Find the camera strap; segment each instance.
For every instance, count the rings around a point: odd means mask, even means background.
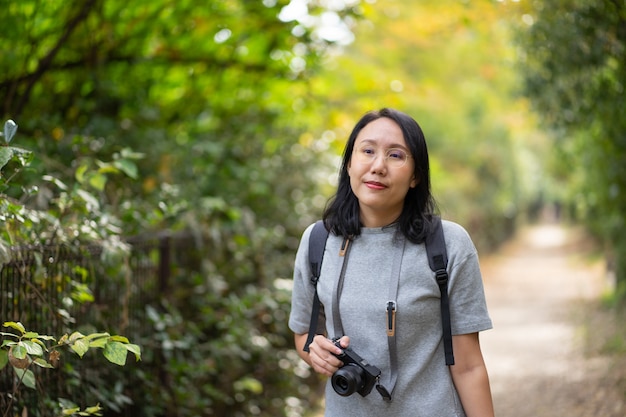
[[[388,299],[386,306],[386,315],[388,348],[390,360],[390,374],[387,379],[386,386],[381,384],[380,379],[377,382],[376,388],[385,401],[390,402],[392,398],[392,394],[397,380],[398,368],[398,363],[396,341],[396,322],[395,318],[397,310],[397,304],[396,302],[400,277],[401,266],[406,246],[406,239],[402,238],[397,240],[394,244],[395,248],[391,274],[389,282]],[[342,259],[342,263],[340,273],[333,290],[332,305],[332,317],[335,334],[337,339],[344,335],[343,328],[339,312],[339,301],[343,287],[348,257],[351,248],[352,240],[344,238],[339,254]]]
[[[341,271],[333,289],[332,304],[332,314],[333,326],[335,333],[335,338],[338,339],[344,335],[344,332],[339,312],[339,300],[343,287],[343,285],[347,263],[347,259],[351,248],[351,239],[347,238],[344,238],[338,255],[342,258]]]
[[[392,394],[396,384],[398,371],[398,359],[396,343],[396,330],[397,297],[400,275],[401,266],[405,251],[406,245],[406,239],[403,238],[401,244],[396,249],[389,283],[388,300],[386,308],[387,328],[387,334],[388,348],[390,360],[390,373],[386,387],[379,384],[376,387],[384,400],[390,402],[392,398]]]

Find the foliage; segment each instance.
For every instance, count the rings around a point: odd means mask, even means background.
[[[574,215],[583,217],[594,231],[606,241],[612,250],[620,286],[626,285],[626,239],[623,234],[626,205],[626,121],[624,117],[626,76],[626,5],[623,1],[601,0],[582,0],[574,2],[565,2],[557,0],[545,0],[532,3],[525,16],[526,27],[520,29],[519,42],[526,51],[524,64],[526,91],[547,126],[555,131],[558,160],[554,164],[554,169],[568,192],[561,197]]]
[[[32,367],[36,365],[41,368],[55,368],[60,360],[60,349],[68,348],[82,358],[89,349],[102,349],[103,355],[109,362],[122,366],[126,364],[127,352],[133,353],[138,361],[141,357],[141,350],[139,346],[131,343],[124,336],[112,336],[107,333],[93,333],[86,336],[76,331],[70,335],[65,334],[57,341],[54,337],[27,330],[21,322],[5,322],[3,326],[14,330],[19,333],[0,332],[4,339],[0,348],[0,371],[9,363],[12,367],[16,382],[10,395],[11,400],[2,415],[7,417],[12,412],[14,399],[18,398],[18,393],[22,385],[33,390],[37,389],[36,375]],[[97,404],[82,411],[78,407],[66,408],[61,407],[63,416],[78,415],[100,415],[101,407]]]
[[[362,4],[364,20],[355,27],[355,41],[327,63],[326,70],[315,79],[318,100],[328,103],[328,126],[337,126],[325,134],[334,138],[333,147],[341,149],[356,119],[367,110],[388,106],[400,108],[415,117],[423,128],[429,146],[433,191],[444,216],[457,221],[467,227],[481,249],[486,250],[507,238],[542,191],[542,168],[546,141],[538,132],[525,100],[516,95],[521,82],[515,68],[516,55],[511,40],[510,23],[520,14],[517,9],[488,0],[466,2],[450,1],[388,1]]]
[[[23,195],[16,199],[0,192],[0,205],[2,209],[3,228],[0,237],[0,248],[2,269],[8,264],[22,265],[20,278],[27,282],[34,296],[28,297],[29,308],[35,309],[39,302],[45,304],[50,318],[57,317],[68,324],[74,320],[65,308],[51,309],[55,302],[51,300],[39,300],[41,294],[38,283],[43,280],[41,276],[31,277],[24,272],[27,261],[11,247],[29,242],[32,249],[49,245],[55,242],[72,246],[75,252],[80,252],[82,243],[97,240],[108,249],[103,252],[111,254],[117,245],[105,245],[106,241],[113,242],[105,227],[103,232],[100,226],[105,225],[105,217],[98,209],[98,200],[88,192],[106,181],[96,181],[96,185],[82,179],[99,177],[100,171],[96,170],[90,171],[81,166],[77,169],[78,185],[71,190],[59,181],[49,176],[45,176],[47,181],[56,185],[61,191],[57,198],[52,199],[46,210],[27,204],[28,198],[33,192],[29,184],[21,183]],[[22,323],[8,321],[3,325],[19,333],[0,332],[2,343],[0,347],[0,371],[10,362],[15,381],[11,392],[3,394],[3,415],[7,416],[20,406],[26,411],[26,406],[20,402],[22,386],[38,391],[39,398],[52,400],[48,407],[65,415],[100,415],[101,405],[89,407],[82,410],[69,400],[57,398],[37,380],[35,368],[53,368],[60,362],[60,348],[68,348],[82,358],[89,349],[100,348],[108,361],[123,366],[126,362],[127,352],[133,352],[139,360],[141,354],[139,346],[130,343],[126,337],[101,332],[84,335],[76,331],[62,337],[57,341],[54,337],[27,330]],[[0,148],[5,156],[0,167],[0,173],[13,168],[12,176],[1,176],[0,181],[4,191],[20,179],[16,174],[25,170],[34,159],[34,153],[9,145],[17,130],[17,124],[10,119],[5,125],[4,136],[6,145]],[[68,286],[72,289],[68,303],[93,301],[93,297],[82,281],[89,272],[75,266],[77,278],[66,277]],[[12,291],[12,305],[22,305],[21,294],[8,286],[3,285],[4,291]],[[35,254],[35,259],[39,259],[37,267],[38,275],[47,275],[43,262]],[[105,164],[101,164],[102,172],[110,174],[113,170]],[[59,289],[65,285],[65,278],[54,280]],[[80,378],[69,378],[84,387]],[[8,300],[9,294],[5,293],[1,297]],[[43,411],[33,411],[33,416]],[[66,369],[70,362],[64,362]],[[127,170],[132,166],[127,164]]]
[[[206,289],[206,280],[197,274],[177,280],[181,285],[195,283],[194,287],[178,288],[179,292],[186,293],[192,289],[195,293],[187,306],[168,305],[166,309],[149,308],[149,316],[154,327],[153,340],[162,348],[167,378],[165,390],[162,381],[145,375],[146,395],[158,415],[196,416],[200,414],[241,416],[252,415],[289,415],[289,409],[307,409],[307,393],[294,373],[303,375],[301,361],[292,348],[292,338],[286,326],[290,293],[286,288],[259,288],[251,285],[239,294],[226,295]]]
[[[101,260],[110,285],[133,282],[123,237],[165,230],[191,233],[192,246],[172,268],[174,280],[160,302],[147,305],[152,332],[142,340],[144,366],[116,379],[92,379],[94,391],[111,391],[112,397],[132,397],[134,415],[299,415],[314,395],[305,383],[315,381],[292,350],[292,337],[286,325],[289,300],[288,278],[301,231],[320,213],[333,187],[338,153],[352,125],[363,111],[387,105],[407,110],[424,126],[432,152],[434,188],[446,215],[467,225],[484,247],[502,241],[516,217],[536,195],[541,171],[531,172],[519,154],[539,166],[534,153],[543,145],[526,118],[525,102],[509,98],[518,86],[504,17],[508,11],[490,1],[400,2],[245,0],[176,1],[162,0],[71,0],[63,2],[24,0],[0,8],[0,41],[6,53],[0,61],[1,115],[19,121],[27,139],[20,143],[38,155],[38,159],[11,159],[6,167],[20,169],[19,181],[12,176],[1,197],[4,247],[21,242],[64,242],[73,245],[97,240],[121,256]]]
[[[10,58],[0,63],[0,95],[4,95],[4,113],[25,120],[22,127],[36,143],[28,145],[40,151],[49,174],[69,183],[77,159],[107,159],[127,146],[146,154],[138,169],[140,182],[109,181],[105,190],[107,210],[127,220],[127,234],[155,225],[169,226],[181,212],[192,210],[198,196],[212,196],[236,210],[250,208],[271,226],[290,215],[290,193],[296,180],[304,180],[298,155],[292,155],[302,129],[291,115],[306,106],[301,99],[307,88],[304,79],[318,64],[318,58],[328,43],[313,28],[297,21],[285,22],[277,18],[286,1],[213,1],[200,5],[193,1],[176,2],[143,0],[130,4],[101,0],[61,2],[40,9],[34,0],[10,4],[6,21],[30,23],[13,27],[6,40],[17,43]],[[311,15],[323,9],[311,2]],[[19,47],[19,39],[29,39],[28,46]]]
[[[309,174],[323,148],[305,132],[305,118],[318,121],[308,99],[310,75],[319,69],[320,59],[334,42],[319,29],[325,17],[346,19],[357,12],[350,7],[328,9],[323,1],[309,1],[306,14],[280,15],[289,1],[192,1],[142,0],[124,3],[108,0],[96,0],[43,3],[38,0],[24,0],[0,8],[0,42],[10,46],[0,62],[0,98],[3,117],[18,121],[27,139],[21,142],[40,157],[23,166],[19,182],[13,179],[2,196],[2,204],[19,206],[19,213],[8,212],[2,234],[6,244],[64,242],[75,246],[95,240],[122,253],[120,257],[102,260],[109,281],[130,279],[122,236],[163,229],[188,230],[211,245],[199,260],[200,272],[176,277],[187,291],[168,298],[168,314],[184,317],[184,326],[169,328],[171,350],[160,368],[142,369],[121,378],[122,391],[114,391],[110,380],[98,380],[98,390],[120,396],[129,394],[129,382],[144,378],[132,388],[153,387],[132,397],[137,414],[156,415],[172,406],[179,415],[207,415],[207,400],[216,409],[244,413],[267,409],[272,416],[288,412],[295,402],[282,397],[301,397],[300,378],[291,371],[299,361],[291,355],[292,339],[284,321],[289,291],[274,288],[275,279],[288,275],[299,234],[323,204],[317,197],[316,178]],[[267,346],[246,349],[253,330],[266,327],[276,334]],[[225,311],[250,322],[236,321],[227,329],[214,319]],[[161,345],[145,350],[143,363],[159,363]],[[195,372],[208,369],[207,354],[219,359],[221,374]],[[206,295],[207,318],[198,319],[203,293],[213,291],[220,296]],[[241,309],[241,303],[253,308],[250,300],[260,302],[259,317]],[[171,384],[158,384],[157,369],[168,370]],[[229,360],[242,359],[233,370],[226,369]],[[282,316],[269,314],[269,305],[282,312]],[[278,373],[273,365],[279,360],[285,367]],[[233,341],[242,346],[233,353]],[[152,338],[139,343],[151,346]]]

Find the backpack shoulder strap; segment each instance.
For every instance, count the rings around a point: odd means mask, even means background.
[[[316,285],[321,272],[321,266],[324,254],[327,238],[329,233],[322,220],[318,220],[315,224],[311,232],[309,239],[309,260],[311,267],[312,274],[311,281],[313,285]]]
[[[454,365],[454,359],[452,347],[451,321],[450,316],[448,293],[448,282],[449,276],[447,269],[448,259],[441,218],[439,217],[433,217],[433,231],[426,239],[425,244],[430,268],[434,271],[441,294],[440,302],[441,306],[442,324],[444,348],[446,365]]]
[[[309,352],[309,346],[316,334],[320,312],[320,303],[317,291],[317,283],[320,277],[322,261],[329,232],[321,219],[315,223],[309,238],[309,259],[312,274],[311,278],[311,282],[315,289],[314,297],[308,335],[307,340],[304,346],[303,350]]]

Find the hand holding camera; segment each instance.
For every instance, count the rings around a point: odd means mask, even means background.
[[[332,375],[331,380],[332,386],[336,393],[342,396],[349,396],[356,392],[364,397],[369,394],[380,376],[381,372],[378,368],[370,364],[349,347],[343,348],[340,344],[338,339],[332,340],[336,346],[342,349],[342,353],[334,355],[343,362],[344,366],[340,368]]]

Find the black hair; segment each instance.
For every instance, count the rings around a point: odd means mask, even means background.
[[[410,241],[414,243],[422,243],[431,230],[431,221],[436,209],[436,203],[431,193],[429,161],[426,141],[422,130],[418,123],[410,116],[400,111],[388,108],[384,108],[380,110],[368,112],[357,122],[350,135],[343,154],[343,160],[339,174],[339,180],[337,192],[327,205],[323,215],[323,219],[328,230],[337,235],[347,238],[358,236],[362,225],[359,216],[359,201],[351,189],[348,168],[357,136],[364,127],[373,121],[382,118],[388,118],[394,121],[400,128],[414,161],[414,175],[418,182],[417,186],[409,189],[405,197],[402,212],[397,221],[400,232]]]

